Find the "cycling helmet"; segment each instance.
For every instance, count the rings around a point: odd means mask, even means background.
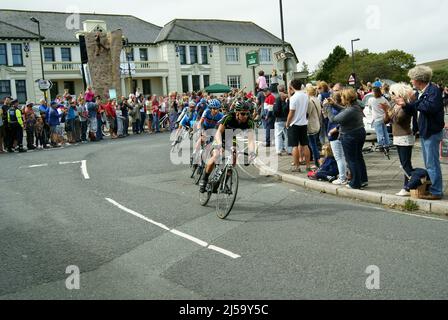
[[[190,107],[196,107],[196,104],[192,99],[189,104]]]
[[[200,104],[207,104],[207,100],[204,98],[202,98],[199,103]]]
[[[242,112],[246,111],[246,112],[251,110],[251,103],[246,102],[242,101],[237,101],[234,108],[235,112]]]
[[[219,100],[215,99],[211,100],[211,101],[209,105],[210,109],[219,109],[221,108],[221,104]]]

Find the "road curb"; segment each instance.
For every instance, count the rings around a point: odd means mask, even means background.
[[[396,196],[382,193],[360,190],[349,189],[344,186],[336,186],[328,183],[306,179],[274,170],[257,159],[256,164],[262,175],[276,176],[281,181],[319,192],[334,195],[343,198],[355,199],[365,202],[377,204],[396,209],[403,208],[407,200],[411,200],[418,205],[419,211],[437,215],[448,216],[448,203],[406,198]]]

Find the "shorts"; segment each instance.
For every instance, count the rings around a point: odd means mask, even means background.
[[[107,117],[107,120],[109,124],[110,129],[113,130],[115,129],[115,118],[111,117]]]
[[[299,126],[293,125],[288,130],[288,141],[289,147],[293,147],[292,148],[300,146],[308,146],[309,144],[308,133],[307,131],[308,127],[307,125],[303,126]]]
[[[57,126],[50,126],[50,134],[56,134],[57,132]]]

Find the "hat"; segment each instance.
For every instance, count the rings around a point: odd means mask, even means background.
[[[16,99],[15,99],[11,101],[11,104],[14,104],[20,102]]]
[[[33,105],[34,105],[34,103],[30,101],[27,101],[26,104],[26,106]]]

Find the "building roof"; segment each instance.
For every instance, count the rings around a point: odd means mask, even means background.
[[[80,27],[82,31],[82,23],[86,20],[101,20],[106,22],[109,31],[122,29],[124,35],[128,38],[130,43],[157,43],[167,41],[184,41],[213,42],[228,44],[281,45],[282,40],[252,22],[242,21],[176,19],[166,24],[163,28],[130,15],[124,15],[80,13]],[[1,9],[0,14],[0,37],[33,38],[37,37],[37,25],[29,19],[32,15],[40,21],[41,29],[41,34],[45,42],[78,42],[75,35],[77,30],[71,30],[66,27],[67,20],[71,18],[72,13],[40,11],[6,10]]]
[[[199,20],[175,19],[166,25],[162,30],[157,38],[156,42],[171,41],[194,41],[217,42],[228,44],[281,45],[282,40],[252,22],[242,21],[214,20]]]
[[[0,20],[0,37],[3,38],[11,38],[30,39],[34,39],[38,40],[38,34],[33,33],[22,28],[17,26],[15,26]]]
[[[71,13],[36,11],[6,10],[1,9],[0,12],[0,20],[7,24],[0,24],[0,37],[4,37],[12,32],[18,37],[27,35],[24,33],[37,33],[37,24],[29,20],[33,16],[40,21],[41,33],[45,42],[78,42],[75,35],[77,30],[71,30],[66,27],[66,21],[71,17]],[[80,24],[79,29],[83,29],[82,23],[86,20],[101,20],[106,22],[109,31],[121,29],[126,37],[128,37],[130,43],[154,43],[158,36],[162,28],[133,16],[127,15],[95,14],[80,13]],[[12,27],[17,28],[12,31]]]

